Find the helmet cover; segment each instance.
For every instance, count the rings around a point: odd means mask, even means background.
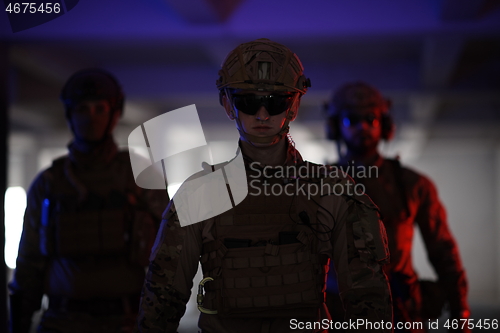
[[[216,84],[219,90],[226,88],[263,91],[277,91],[306,93],[307,88],[311,86],[310,80],[305,77],[303,73],[303,66],[297,55],[285,46],[264,38],[241,44],[236,48],[230,52],[222,64]]]
[[[124,96],[121,87],[115,77],[110,73],[104,70],[96,68],[91,68],[78,71],[69,78],[65,84],[61,92],[60,98],[67,108],[70,108],[85,100],[105,100],[109,102],[112,110],[116,110],[123,111]]]
[[[390,106],[390,101],[383,97],[378,89],[362,81],[358,81],[356,82],[348,83],[342,86],[337,90],[334,93],[332,97],[330,106],[328,109],[328,116],[336,116],[340,111],[354,109],[370,107],[379,107],[383,115],[384,114],[388,113]]]

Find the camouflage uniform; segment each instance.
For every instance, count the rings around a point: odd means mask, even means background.
[[[456,319],[466,317],[469,310],[467,299],[467,282],[465,272],[460,259],[457,243],[452,235],[447,223],[445,210],[438,197],[435,185],[426,177],[400,165],[398,160],[384,159],[379,156],[377,161],[373,165],[378,167],[378,177],[373,171],[370,178],[367,172],[365,177],[355,178],[356,182],[365,186],[366,192],[374,201],[380,209],[388,236],[391,262],[383,268],[390,281],[394,305],[394,320],[404,322],[423,321],[427,315],[421,311],[428,311],[428,308],[422,308],[420,284],[412,262],[412,245],[415,224],[419,227],[427,251],[428,257],[439,278],[439,286],[444,292],[444,298],[449,301],[451,316]],[[439,295],[433,294],[435,303],[439,299]],[[431,302],[428,305],[440,306]]]
[[[280,209],[274,203],[285,197],[268,198],[269,204],[253,208],[247,203],[256,200],[250,193],[240,205],[250,210],[242,213],[240,206],[216,217],[181,228],[172,202],[166,210],[152,253],[150,267],[145,280],[137,325],[139,332],[176,332],[180,319],[184,314],[198,266],[201,260],[204,277],[210,276],[216,279],[231,271],[224,256],[223,264],[210,271],[208,265],[211,259],[217,259],[219,251],[230,253],[229,247],[219,247],[217,251],[210,252],[209,247],[219,238],[216,231],[224,216],[234,217],[235,221],[233,232],[249,239],[252,244],[243,251],[254,251],[253,246],[261,248],[266,254],[261,255],[263,262],[273,256],[266,250],[279,248],[274,255],[284,251],[285,247],[276,247],[277,239],[269,239],[258,245],[259,236],[277,216],[271,214]],[[315,216],[304,229],[313,234],[314,254],[311,258],[322,257],[331,258],[338,269],[341,293],[346,309],[346,320],[366,319],[372,322],[392,322],[392,311],[389,287],[381,266],[388,258],[384,229],[379,219],[375,205],[366,196],[326,194],[322,196],[316,195],[307,200],[296,197],[292,205],[284,206],[287,213],[283,218],[292,218],[284,228],[300,225],[296,212],[303,207],[308,207],[309,216]],[[203,332],[219,333],[236,332],[323,332],[325,327],[315,328],[293,329],[290,321],[294,319],[312,322],[328,319],[329,315],[324,305],[324,293],[326,270],[322,269],[314,278],[321,280],[319,291],[321,298],[314,311],[314,315],[306,315],[309,309],[305,303],[288,299],[289,292],[282,296],[287,299],[282,306],[255,307],[256,301],[248,306],[249,311],[245,312],[236,296],[235,308],[229,307],[224,315],[218,307],[219,314],[200,314],[199,326]],[[289,148],[288,158],[284,165],[294,166],[292,155],[298,157],[298,166],[305,165],[295,148]],[[349,179],[323,176],[325,181],[346,188]],[[235,289],[222,288],[222,298],[230,302]],[[244,224],[236,226],[242,219],[259,220],[246,230]],[[215,287],[206,291],[204,306],[212,308],[207,302],[215,292]],[[251,289],[241,288],[241,292],[249,299],[253,296]],[[305,183],[318,181],[318,177],[300,180]],[[246,158],[247,178],[251,173],[248,158]],[[283,284],[277,283],[275,289],[284,288]],[[269,181],[284,182],[282,178]],[[255,286],[249,285],[253,290],[257,293]],[[272,278],[264,274],[264,278]],[[257,208],[260,214],[255,214]]]
[[[69,156],[55,160],[52,166],[38,175],[30,189],[14,279],[10,284],[12,316],[11,330],[15,332],[28,333],[33,312],[40,308],[42,295],[46,294],[49,299],[49,308],[42,316],[39,332],[130,332],[135,318],[147,261],[163,208],[169,198],[164,191],[150,191],[139,188],[135,185],[128,152],[118,152],[116,145],[110,136],[92,152],[81,152],[74,143],[69,146]]]

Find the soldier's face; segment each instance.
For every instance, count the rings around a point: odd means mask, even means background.
[[[287,107],[288,103],[292,106],[292,99],[297,97],[296,96],[284,93],[276,92],[277,93],[254,91],[240,91],[233,96],[233,105],[236,110],[234,116],[238,117],[243,131],[246,133],[259,137],[266,137],[273,136],[279,133],[285,123],[287,115]],[[255,96],[258,100],[259,96],[263,96],[268,99],[264,102],[270,102],[266,105],[274,106],[274,110],[268,110],[265,105],[261,105],[250,112],[245,112],[241,110],[238,110],[238,100],[235,101],[234,97],[245,96]],[[252,143],[255,145],[269,145],[267,144],[262,144]],[[231,111],[233,111],[231,107],[225,109]],[[241,140],[246,140],[246,137],[241,137]],[[231,117],[230,111],[227,116]],[[251,104],[249,100],[248,104]],[[254,112],[254,114],[248,114]]]
[[[109,102],[105,100],[88,100],[79,103],[70,110],[70,120],[76,137],[85,141],[92,142],[97,142],[104,138],[108,129],[112,130],[115,125],[118,118],[118,112],[112,112]]]
[[[368,153],[376,150],[382,134],[381,125],[381,117],[382,113],[380,109],[376,107],[364,107],[349,110],[345,110],[340,113],[339,121],[340,133],[349,150],[359,154]]]

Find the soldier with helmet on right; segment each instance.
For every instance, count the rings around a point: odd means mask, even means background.
[[[375,88],[364,82],[346,83],[333,93],[331,100],[325,107],[327,114],[327,137],[336,141],[339,154],[338,166],[345,167],[377,167],[378,173],[365,173],[363,178],[354,178],[357,183],[365,186],[366,192],[379,208],[387,232],[391,257],[390,263],[383,268],[390,281],[393,300],[395,329],[402,332],[412,332],[423,331],[416,328],[398,330],[397,323],[422,322],[424,332],[429,319],[438,318],[445,302],[448,301],[451,319],[467,319],[470,313],[467,298],[467,281],[464,268],[461,261],[457,244],[448,225],[445,210],[438,197],[436,187],[430,179],[401,165],[398,159],[389,159],[381,156],[377,147],[381,140],[390,140],[394,132],[394,125],[389,111],[391,103]],[[438,284],[429,281],[420,281],[413,266],[411,252],[415,225],[418,226],[423,238],[429,259],[439,278]],[[340,318],[343,310],[335,290],[336,284],[332,266],[328,281],[327,303],[331,314]]]

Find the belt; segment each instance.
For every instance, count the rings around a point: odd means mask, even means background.
[[[49,297],[49,309],[68,312],[81,312],[99,316],[100,315],[106,316],[109,315],[120,315],[134,313],[138,312],[140,296],[138,295],[126,295],[126,296],[115,298],[102,298],[80,299],[75,299],[62,296],[53,296]]]

